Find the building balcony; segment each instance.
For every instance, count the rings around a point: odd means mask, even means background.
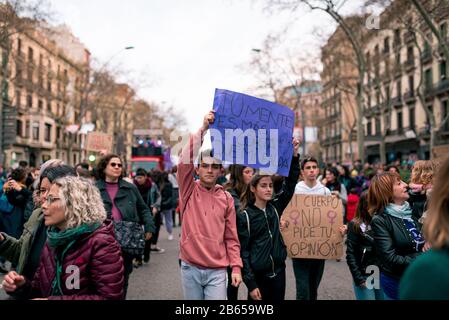
[[[449,90],[449,79],[447,78],[440,81],[435,89],[435,94],[440,95],[448,92]]]
[[[409,59],[405,61],[404,65],[406,72],[407,72],[411,71],[415,69],[415,60],[413,59]]]
[[[433,98],[435,94],[435,91],[433,85],[425,85],[424,90],[424,94],[426,99],[431,98]]]
[[[432,50],[430,49],[424,49],[424,50],[421,55],[421,59],[423,64],[430,63],[432,60]]]
[[[397,64],[395,64],[393,69],[393,73],[395,77],[399,77],[401,76],[403,71],[401,65]]]
[[[392,99],[391,104],[394,107],[401,107],[403,104],[402,96],[397,96]]]
[[[420,128],[418,132],[418,136],[420,136],[422,138],[426,138],[430,137],[430,125],[426,124],[424,127]]]
[[[403,99],[405,103],[412,103],[416,101],[415,93],[414,90],[410,90],[408,91],[403,95]]]
[[[404,36],[404,40],[406,43],[410,43],[414,41],[414,36],[412,32],[408,31],[409,32],[406,32]]]

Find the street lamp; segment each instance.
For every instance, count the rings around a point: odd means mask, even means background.
[[[290,76],[280,64],[274,59],[273,59],[268,55],[266,55],[282,72],[285,77],[287,78],[291,85],[295,93],[296,97],[296,107],[295,109],[300,111],[301,115],[301,125],[303,133],[302,149],[303,155],[304,157],[306,154],[306,132],[305,115],[302,104],[300,102],[301,95],[302,95],[296,84],[291,78]],[[258,54],[265,53],[263,50],[257,48],[253,48],[252,51]]]

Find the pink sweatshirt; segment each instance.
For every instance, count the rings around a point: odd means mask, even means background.
[[[178,167],[178,175],[180,210],[182,214],[182,228],[180,246],[180,259],[198,267],[211,269],[232,267],[232,273],[241,273],[242,263],[240,255],[240,244],[238,238],[236,223],[236,213],[232,196],[219,185],[209,190],[202,186],[199,181],[194,182],[194,166],[193,161],[197,156],[202,143],[204,132],[200,131],[190,137],[189,143],[182,151]]]

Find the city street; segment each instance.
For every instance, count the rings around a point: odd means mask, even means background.
[[[167,240],[167,233],[162,225],[159,246],[167,251],[162,254],[152,254],[150,263],[134,270],[130,277],[130,281],[128,295],[128,300],[182,300],[183,298],[178,261],[178,253],[179,247],[178,243],[180,228],[176,228],[174,234],[176,240],[170,241]],[[354,296],[352,286],[350,273],[344,258],[340,262],[332,261],[327,262],[319,293],[319,300],[353,300]],[[290,258],[287,261],[287,285],[286,300],[295,300],[295,281]],[[243,283],[239,292],[239,300],[245,300],[247,296],[247,290]],[[8,299],[3,290],[0,293],[0,300]],[[0,276],[0,282],[4,277]]]

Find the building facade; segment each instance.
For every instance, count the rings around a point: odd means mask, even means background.
[[[3,105],[3,115],[8,114],[3,123],[4,132],[10,130],[3,138],[3,153],[5,167],[13,166],[21,160],[27,161],[31,167],[35,167],[51,158],[60,158],[70,165],[81,161],[80,138],[74,126],[79,112],[75,97],[82,81],[86,80],[86,73],[89,67],[90,53],[67,29],[49,30],[50,29],[34,30],[13,34],[10,39],[11,47],[8,57],[2,55],[8,65],[8,74],[1,81],[7,81],[7,93],[9,105]],[[72,47],[67,50],[67,45],[71,43]],[[10,126],[15,121],[15,127]],[[73,54],[76,48],[77,54]]]
[[[437,40],[407,0],[397,0],[380,15],[382,29],[368,31],[365,36],[364,49],[368,71],[364,82],[366,106],[364,112],[365,122],[365,143],[367,159],[371,162],[413,161],[417,159],[429,159],[431,155],[430,137],[431,125],[430,116],[435,116],[435,150],[449,147],[449,122],[444,120],[449,116],[449,83],[446,62],[438,50]],[[446,40],[449,18],[449,5],[438,8],[439,15],[435,19],[435,23]],[[431,10],[432,2],[426,1],[427,9]]]
[[[358,72],[355,55],[349,42],[341,27],[338,28],[322,48],[321,55],[321,59],[323,66],[323,70],[321,76],[323,86],[322,99],[322,107],[324,115],[324,120],[320,136],[321,145],[324,161],[327,163],[339,162],[340,163],[351,163],[358,158],[357,142],[356,139],[357,133],[356,112],[357,108],[356,101],[356,87],[358,76]],[[354,23],[359,19],[350,17],[347,20],[349,24]]]

